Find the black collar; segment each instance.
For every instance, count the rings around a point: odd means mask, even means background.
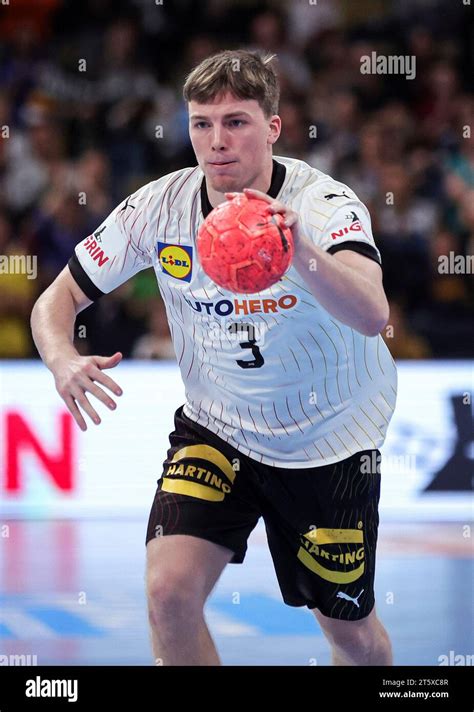
[[[267,193],[271,198],[276,198],[283,184],[286,173],[286,167],[272,158],[273,167],[270,187]],[[212,210],[214,208],[210,203],[208,196],[205,177],[203,177],[201,185],[201,205],[204,218],[206,218]]]

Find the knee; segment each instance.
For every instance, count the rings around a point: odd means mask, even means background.
[[[365,624],[361,621],[357,622],[347,622],[345,626],[340,626],[328,635],[331,644],[336,650],[341,652],[349,659],[357,660],[360,664],[364,664],[364,661],[368,661],[372,658],[374,651],[377,646],[377,632],[374,626],[370,623]]]
[[[175,623],[183,619],[189,621],[198,616],[202,616],[205,600],[202,588],[197,581],[190,580],[188,576],[182,576],[175,573],[162,572],[148,579],[147,584],[147,594],[150,625],[160,626],[171,621]]]
[[[374,637],[372,632],[363,628],[343,634],[339,634],[334,641],[335,646],[347,653],[357,653],[361,657],[369,657],[372,651],[374,641]]]

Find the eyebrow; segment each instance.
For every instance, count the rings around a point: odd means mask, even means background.
[[[250,114],[244,111],[235,111],[224,115],[224,119],[230,118],[232,117],[245,115],[251,118]],[[201,119],[209,120],[208,119],[209,117],[203,115],[193,114],[190,116],[190,120]]]

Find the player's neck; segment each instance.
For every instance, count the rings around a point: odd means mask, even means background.
[[[241,192],[245,188],[252,188],[263,192],[268,193],[271,185],[273,170],[273,158],[271,155],[269,162],[264,169],[251,183],[243,185],[238,189],[230,189],[229,192]],[[206,179],[206,188],[210,204],[214,208],[226,201],[225,194],[214,190],[213,190],[208,181]]]

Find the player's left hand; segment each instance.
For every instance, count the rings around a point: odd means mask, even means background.
[[[292,210],[281,202],[275,199],[263,192],[255,189],[245,188],[243,192],[250,199],[254,198],[263,200],[269,204],[268,208],[269,212],[281,214],[284,218],[285,227],[290,228],[293,238],[295,250],[296,249],[301,238],[299,221],[299,217],[298,213]],[[231,200],[239,193],[229,192],[225,194],[226,198]]]

